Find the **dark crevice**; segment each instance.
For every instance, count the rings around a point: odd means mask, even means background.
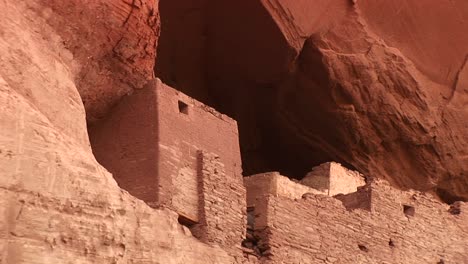
[[[461,203],[462,202],[458,201],[450,205],[450,207],[448,211],[448,212],[453,215],[460,215],[462,211],[461,207]]]
[[[181,215],[179,215],[178,220],[179,224],[183,225],[189,228],[195,227],[194,226],[198,223],[193,221],[188,218]]]
[[[359,244],[358,243],[358,247],[361,251],[365,252],[369,252],[369,250],[365,245]]]
[[[257,257],[263,256],[262,255],[262,251],[261,251],[259,246],[260,238],[256,233],[255,235],[255,208],[253,207],[248,207],[247,210],[247,225],[246,236],[242,243],[242,247],[246,248],[248,249],[248,253]]]
[[[461,197],[454,195],[448,191],[444,189],[440,188],[437,188],[436,191],[437,196],[444,202],[448,204],[452,204],[458,201],[465,201],[467,200],[462,197]]]

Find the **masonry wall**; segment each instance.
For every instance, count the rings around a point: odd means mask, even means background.
[[[270,194],[276,196],[287,197],[291,199],[301,198],[305,193],[323,194],[327,193],[317,190],[299,183],[279,174],[279,172],[270,172],[253,175],[248,177],[244,177],[244,185],[248,188],[247,197],[247,206],[251,207],[255,206],[257,196],[265,194]]]
[[[372,205],[370,210],[359,209],[347,210],[340,200],[322,195],[310,194],[301,199],[293,199],[271,195],[260,195],[257,199],[263,200],[258,204],[264,204],[262,211],[256,212],[258,218],[266,224],[256,227],[257,234],[262,235],[268,247],[263,258],[264,263],[421,263],[468,263],[468,220],[466,204],[461,203],[461,213],[453,215],[449,211],[449,206],[436,201],[431,197],[415,192],[404,192],[393,189],[386,182],[378,181],[367,190],[373,193],[364,197],[372,197]],[[414,215],[405,215],[404,208],[414,208]]]
[[[302,184],[312,187],[330,196],[333,196],[339,194],[346,194],[356,192],[358,187],[363,186],[365,183],[363,175],[356,171],[350,170],[346,168],[340,164],[336,162],[327,162],[313,168],[301,181]]]
[[[194,207],[199,204],[197,184],[200,175],[196,176],[200,171],[197,154],[200,150],[209,153],[215,153],[223,161],[226,181],[233,181],[242,184],[241,161],[237,125],[236,121],[193,99],[182,93],[163,84],[159,83],[155,90],[157,99],[158,125],[159,162],[158,169],[160,190],[158,200],[158,204],[170,204],[186,214],[188,218],[198,221],[198,216],[190,214],[198,209]]]
[[[129,96],[124,97],[112,110],[111,114],[107,117],[94,125],[88,128],[88,132],[94,155],[98,162],[111,172],[120,187],[124,189],[134,196],[148,203],[157,202],[158,178],[159,151],[158,138],[159,117],[156,108],[157,100],[155,90],[155,84],[153,83]]]
[[[193,227],[192,231],[194,235],[204,242],[218,245],[231,252],[236,252],[240,253],[241,244],[245,237],[247,219],[246,218],[246,191],[244,185],[235,178],[225,176],[225,166],[218,155],[202,151],[198,151],[198,156],[201,170],[199,175],[201,175],[199,184],[202,191],[199,200],[201,201],[200,216],[200,223]]]
[[[173,209],[185,218],[192,222],[199,222],[200,202],[199,198],[201,190],[198,183],[201,177],[197,154],[201,150],[217,154],[223,160],[225,173],[225,177],[242,185],[240,150],[238,140],[238,134],[236,121],[195,100],[156,80],[145,87],[126,97],[114,107],[109,117],[88,129],[93,148],[93,152],[99,162],[109,170],[122,188],[154,207],[164,206]]]

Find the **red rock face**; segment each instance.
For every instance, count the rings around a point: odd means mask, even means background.
[[[127,0],[121,1],[102,0],[98,1],[54,1],[38,1],[38,7],[48,14],[48,23],[57,30],[63,40],[63,45],[73,53],[75,62],[75,73],[77,86],[87,111],[87,119],[92,121],[103,116],[107,111],[121,96],[130,92],[134,89],[142,88],[153,76],[153,68],[154,64],[157,38],[159,34],[159,18],[157,1],[143,0]]]
[[[467,203],[444,204],[418,192],[396,190],[369,177],[369,188],[335,198],[305,193],[295,197],[264,196],[269,201],[249,210],[249,219],[259,211],[273,222],[264,221],[260,234],[273,238],[264,245],[251,231],[259,225],[255,219],[243,244],[252,248],[239,248],[245,232],[245,191],[240,183],[229,182],[225,174],[230,174],[216,154],[204,152],[199,156],[200,176],[196,189],[200,191],[202,226],[192,227],[192,232],[178,223],[178,214],[168,209],[155,209],[121,189],[110,173],[97,162],[91,151],[86,125],[106,114],[109,108],[125,94],[144,86],[152,78],[159,28],[157,2],[146,0],[114,1],[0,0],[0,120],[0,263],[171,263],[218,264],[275,262],[271,257],[281,257],[279,263],[308,263],[318,259],[338,263],[373,263],[377,261],[415,263],[466,263]],[[465,33],[466,3],[459,1],[399,1],[241,0],[237,1],[161,0],[163,34],[156,74],[189,94],[235,117],[239,122],[245,174],[275,170],[300,178],[315,164],[332,160],[345,162],[372,176],[388,178],[394,185],[435,191],[446,201],[467,198],[467,104],[468,71]],[[215,136],[228,133],[194,118],[198,126],[208,129],[211,139],[198,132],[200,144],[221,146],[208,152],[225,151],[238,161],[238,152],[226,150],[223,138]],[[189,127],[171,123],[165,126],[167,135],[190,136]],[[291,186],[300,184],[284,179],[282,192],[297,195],[301,188],[288,190]],[[178,192],[175,197],[186,204],[187,192]],[[173,100],[172,106],[163,107],[186,114]],[[121,138],[128,144],[140,143],[139,133],[136,141]],[[125,167],[128,179],[133,180],[131,167]],[[188,182],[184,173],[174,183]],[[117,149],[108,155],[121,155]],[[173,126],[179,133],[170,133]]]
[[[335,160],[356,168],[366,174],[387,179],[396,186],[437,192],[446,201],[468,197],[468,134],[467,130],[468,106],[466,58],[468,39],[464,33],[468,11],[466,1],[442,1],[429,3],[418,1],[260,1],[217,1],[208,5],[202,1],[186,3],[162,0],[161,11],[163,29],[160,44],[156,72],[164,81],[234,117],[239,123],[244,170],[245,175],[268,170],[279,170],[284,174],[300,178],[312,166],[328,160]],[[190,34],[186,34],[179,21],[191,26]]]
[[[219,248],[213,248],[195,239],[188,230],[177,223],[177,214],[168,210],[155,210],[121,189],[107,171],[94,158],[87,138],[85,112],[76,84],[79,80],[76,75],[82,74],[84,70],[100,73],[98,65],[109,65],[110,61],[89,59],[89,64],[81,64],[78,58],[84,59],[94,54],[105,54],[108,46],[99,46],[108,41],[104,38],[98,42],[88,41],[90,36],[105,36],[104,32],[86,12],[77,12],[76,8],[105,7],[102,1],[64,1],[69,9],[51,9],[52,1],[8,1],[0,1],[0,19],[0,263],[130,263],[136,261],[143,263],[235,263],[235,259]],[[116,91],[96,85],[94,90],[88,85],[88,95],[101,96],[111,95]],[[104,18],[107,24],[119,21],[112,14]],[[75,43],[65,38],[67,31],[74,40],[84,40]],[[64,42],[78,46],[75,50],[66,48]],[[81,23],[86,31],[73,33]],[[115,76],[120,76],[124,72],[114,71]],[[101,18],[107,9],[95,9],[102,11]],[[122,24],[115,23],[116,31]],[[93,101],[97,106],[104,101]],[[63,17],[58,14],[69,14]]]
[[[450,86],[454,83],[467,54],[468,38],[465,33],[467,26],[466,18],[468,10],[468,2],[459,0],[451,1],[440,1],[436,2],[424,1],[388,1],[378,0],[380,1],[359,1],[358,5],[366,25],[390,46],[397,48],[414,63],[417,68],[433,81]]]

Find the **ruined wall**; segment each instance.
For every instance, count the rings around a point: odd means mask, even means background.
[[[200,223],[195,226],[192,230],[194,235],[204,242],[211,244],[215,244],[228,251],[236,253],[240,256],[241,250],[241,243],[245,237],[247,219],[246,218],[246,190],[239,178],[226,177],[225,170],[225,166],[218,155],[201,151],[198,154],[198,161],[200,164],[200,180],[201,194],[200,199],[202,205],[200,215]]]
[[[468,116],[467,66],[468,40],[466,32],[468,17],[468,2],[464,0],[421,1],[417,0],[257,0],[245,1],[161,0],[162,29],[158,60],[158,76],[188,94],[205,101],[238,121],[241,134],[243,166],[247,175],[277,170],[286,175],[301,178],[312,166],[331,160],[350,165],[366,175],[379,175],[399,187],[444,193],[468,199],[468,135],[466,127]]]
[[[370,189],[372,193],[372,206],[370,211],[359,209],[348,211],[339,200],[331,197],[311,194],[302,199],[291,199],[271,195],[259,196],[266,211],[257,213],[264,226],[256,227],[257,234],[263,236],[269,247],[263,263],[406,263],[468,263],[468,246],[466,242],[468,238],[468,218],[466,204],[462,204],[461,214],[452,214],[448,211],[449,206],[436,201],[432,197],[416,192],[406,192],[395,190],[385,182],[380,181],[372,184]]]
[[[226,172],[225,176],[241,183],[241,166],[237,127],[236,122],[230,118],[169,87],[158,79],[148,84],[144,89],[125,97],[112,111],[109,117],[89,128],[93,151],[96,157],[114,176],[122,188],[153,206],[159,206],[164,205],[177,210],[180,214],[194,222],[199,222],[199,195],[201,191],[198,186],[199,176],[199,164],[197,160],[197,154],[199,150],[203,150],[218,154],[222,158]]]
[[[359,172],[350,170],[335,162],[327,162],[315,167],[301,180],[290,179],[282,175],[278,172],[271,172],[252,175],[248,177],[244,177],[244,184],[249,191],[247,193],[247,202],[248,206],[254,206],[257,195],[270,194],[276,196],[287,197],[291,199],[299,199],[305,194],[321,194],[330,196],[334,196],[338,194],[347,194],[357,192],[358,188],[365,185],[365,181],[363,176]]]
[[[217,263],[229,264],[237,262],[221,249],[204,244],[191,236],[187,229],[177,223],[177,214],[168,210],[158,210],[151,208],[118,187],[114,179],[93,157],[86,132],[85,110],[76,87],[74,69],[74,55],[63,44],[64,39],[50,24],[64,18],[46,6],[53,1],[0,1],[0,7],[3,13],[0,17],[0,219],[0,264],[29,264],[72,263],[76,264],[147,263]],[[99,64],[85,52],[78,55],[87,58],[89,65]],[[82,1],[59,1],[65,4],[75,3],[80,6],[86,6]],[[68,23],[61,23],[61,31],[72,30]],[[96,43],[89,42],[85,49],[99,49]],[[97,29],[86,19],[79,19],[90,28]],[[73,12],[74,8],[59,11]],[[66,17],[76,22],[77,18]],[[85,12],[79,16],[90,15]],[[93,4],[102,2],[93,0]],[[119,27],[120,23],[113,25]]]
[[[134,196],[144,201],[154,201],[157,199],[158,181],[157,175],[159,154],[157,141],[158,137],[158,114],[155,110],[157,101],[154,91],[154,87],[148,86],[144,89],[140,90],[129,96],[124,97],[112,110],[111,114],[105,119],[93,125],[88,127],[89,136],[94,156],[108,171],[112,173],[119,186],[127,191]]]
[[[344,167],[340,164],[335,162],[327,162],[313,168],[300,182],[305,185],[312,187],[325,193],[330,196],[333,196],[339,194],[346,194],[356,192],[358,187],[365,185],[364,177],[359,172],[350,170]]]
[[[276,196],[287,197],[291,199],[296,199],[301,198],[303,194],[309,193],[318,194],[322,194],[326,195],[328,192],[322,192],[318,190],[302,184],[296,181],[291,180],[286,177],[281,175],[277,172],[272,172],[268,173],[265,173],[253,175],[248,177],[244,177],[244,184],[248,190],[247,195],[247,206],[255,206],[257,196],[265,194],[270,194]]]
[[[198,151],[202,150],[219,155],[225,167],[225,176],[227,181],[231,179],[241,183],[241,162],[237,126],[236,121],[228,117],[176,90],[167,86],[159,81],[155,90],[157,101],[156,110],[158,114],[158,140],[159,154],[158,165],[159,185],[162,189],[157,203],[169,204],[172,198],[172,204],[176,204],[181,207],[196,200],[194,189],[197,182],[197,174],[199,169],[197,159]],[[189,186],[190,192],[184,186]]]
[[[121,96],[144,86],[151,79],[159,21],[155,1],[57,1],[41,0],[19,1],[4,0],[0,4],[0,132],[0,263],[16,264],[21,263],[163,263],[226,264],[244,262],[216,246],[210,246],[192,237],[188,229],[177,223],[177,214],[169,210],[154,209],[119,188],[113,178],[93,157],[86,133],[85,108],[90,121],[100,117]],[[305,123],[319,127],[319,142],[347,148],[327,151],[373,172],[382,171],[397,184],[425,188],[426,179],[458,195],[466,195],[466,135],[465,131],[466,97],[461,85],[466,83],[466,67],[435,61],[435,65],[449,65],[451,79],[459,69],[458,82],[439,88],[415,73],[411,63],[382,43],[373,40],[361,50],[359,41],[371,37],[364,25],[357,31],[353,12],[343,25],[317,42],[306,44],[299,59],[302,70],[294,78],[305,83],[298,87],[288,86],[278,94],[281,107],[291,106],[285,119],[292,122],[293,126],[280,125],[267,128],[269,134],[288,127],[303,128]],[[463,203],[450,208],[421,194],[398,192],[386,185],[376,184],[375,191],[359,193],[376,201],[365,210],[346,211],[356,206],[349,201],[360,201],[360,196],[340,196],[347,207],[331,197],[310,194],[298,200],[269,196],[255,207],[264,215],[256,223],[258,233],[267,238],[262,248],[266,264],[270,255],[275,262],[396,263],[466,263],[467,206]],[[257,56],[261,46],[246,53],[231,43],[232,38],[244,46],[267,43],[273,54],[285,54],[273,46],[277,41],[264,41],[264,27],[255,27],[255,19],[240,26],[238,12],[223,8],[234,18],[232,26],[238,32],[250,27],[254,37],[250,41],[214,20],[225,39],[212,36],[210,48],[217,62],[208,69],[224,71],[229,79],[211,84],[229,99],[233,99],[224,91],[240,89],[239,74],[218,65],[227,64],[241,68],[247,65],[253,79],[258,80],[257,76],[276,76],[275,71],[263,65],[282,68],[275,56]],[[133,177],[139,168],[154,170],[158,153],[135,153],[130,150],[134,143],[141,149],[152,149],[145,137],[153,138],[154,131],[138,134],[138,128],[155,124],[141,121],[154,118],[136,113],[150,113],[151,104],[141,104],[127,119],[136,134],[120,133],[122,149],[109,149],[110,156],[133,162],[128,168],[128,185],[133,180],[143,188],[160,185],[155,177],[146,182]],[[222,228],[208,230],[216,243],[237,243],[238,235],[230,237],[227,225],[207,222],[207,227]],[[205,192],[202,200],[219,202],[225,212],[214,206],[203,211],[220,219],[219,211],[230,215],[241,207],[230,207],[227,200],[218,201]],[[218,184],[212,187],[227,195],[228,189],[220,179],[222,167],[215,159],[206,172]],[[323,64],[330,71],[331,85],[315,85],[306,76],[323,76],[319,70]],[[217,127],[207,126],[213,134],[208,134],[210,142],[227,143],[220,136],[228,133]],[[392,1],[393,14],[414,9],[423,17],[433,19],[425,13],[426,7],[399,9],[400,1]],[[180,151],[170,143],[167,149],[171,154],[168,164],[187,150],[192,154],[192,147]],[[250,93],[241,93],[237,98],[243,103],[249,100],[262,107]],[[312,116],[310,111],[301,111],[317,103],[318,107],[313,119],[295,118]],[[298,151],[284,162],[296,161],[297,156],[312,157]],[[232,103],[250,117],[252,108]],[[462,61],[462,48],[452,49],[457,50],[452,57]],[[280,22],[302,21],[293,17],[274,19]],[[176,173],[175,183],[183,182],[185,173]],[[170,104],[166,108],[179,114],[178,104]],[[457,36],[464,36],[442,27],[438,30]],[[204,108],[211,118],[220,118],[209,108]],[[446,98],[438,100],[427,98],[439,96],[441,89]],[[418,20],[400,20],[404,23],[418,25]],[[298,129],[291,129],[290,138],[295,138]],[[270,108],[265,108],[266,117],[273,116]],[[464,42],[454,39],[458,47],[465,47]],[[220,55],[226,52],[236,63]],[[392,35],[382,28],[380,36]],[[269,78],[263,77],[265,86],[270,86]],[[247,63],[246,56],[260,63]],[[329,140],[343,137],[345,143]],[[291,104],[295,99],[302,99],[303,103]],[[462,10],[456,5],[448,5],[451,9]],[[459,17],[448,13],[453,22]],[[367,20],[381,17],[364,15]],[[226,2],[218,1],[215,5],[222,7]],[[419,37],[419,43],[432,43]],[[217,13],[218,20],[224,17],[224,13]],[[342,116],[333,115],[338,108]],[[426,103],[438,111],[427,109]],[[117,122],[114,130],[124,124]],[[434,70],[443,76],[447,72]],[[433,122],[430,117],[442,117]],[[201,121],[196,127],[206,127]]]

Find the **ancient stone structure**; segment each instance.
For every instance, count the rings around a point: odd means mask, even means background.
[[[242,183],[240,153],[238,139],[237,125],[234,120],[156,80],[145,88],[125,97],[113,110],[111,115],[105,120],[89,128],[90,139],[93,146],[93,152],[99,162],[112,173],[120,186],[153,207],[167,207],[178,212],[180,222],[190,226],[197,225],[195,234],[205,241],[225,241],[219,238],[221,233],[236,242],[228,242],[232,247],[241,243],[245,229],[245,190]],[[218,226],[224,226],[219,232],[215,231]]]
[[[468,236],[466,224],[468,220],[467,205],[463,204],[461,209],[454,210],[447,205],[434,200],[434,198],[415,191],[398,191],[383,180],[377,180],[359,188],[357,192],[331,197],[304,186],[299,183],[295,183],[276,173],[249,176],[245,180],[247,191],[247,204],[252,211],[253,236],[257,239],[256,243],[263,256],[263,263],[468,263]],[[347,177],[331,177],[338,181],[347,181]]]
[[[109,264],[169,263],[173,264],[370,263],[468,263],[467,222],[468,176],[467,87],[468,80],[466,23],[468,15],[467,0],[422,1],[418,0],[250,0],[246,1],[168,0],[96,0],[92,1],[34,0],[22,1],[2,0],[0,22],[0,264],[98,263]],[[234,118],[240,127],[231,119],[162,84],[158,79]],[[337,161],[368,176],[364,186],[359,174],[330,163],[311,169],[327,161]],[[245,176],[261,173],[241,180],[240,156]]]
[[[247,222],[246,215],[246,193],[243,184],[239,182],[239,178],[232,178],[226,171],[225,166],[221,161],[219,156],[211,153],[199,152],[199,159],[201,170],[199,178],[201,189],[199,194],[201,203],[199,222],[191,227],[192,233],[203,242],[220,246],[227,251],[234,255],[241,255],[241,242],[245,239],[246,226]]]
[[[236,121],[165,85],[157,79],[145,88],[123,98],[106,120],[89,128],[93,151],[98,161],[112,173],[120,186],[155,208],[166,207],[177,212],[179,223],[185,225],[196,238],[205,243],[218,246],[236,258],[267,263],[303,263],[323,261],[331,263],[370,263],[386,261],[414,263],[421,259],[427,262],[443,260],[455,263],[468,260],[464,253],[468,236],[461,226],[466,217],[464,205],[458,207],[460,212],[453,216],[447,206],[419,193],[398,191],[392,188],[384,181],[370,181],[366,184],[363,175],[348,169],[335,162],[329,162],[313,168],[301,181],[291,180],[276,172],[259,174],[245,178],[243,187],[240,166],[240,156]],[[451,247],[431,240],[435,237],[442,237],[445,231],[452,237]],[[420,226],[430,226],[434,229],[429,234],[418,234]],[[435,212],[441,213],[440,220],[427,218]],[[423,255],[411,254],[411,250],[419,251]],[[451,230],[442,228],[450,222]]]
[[[387,179],[393,186],[436,192],[448,203],[461,198],[468,200],[468,130],[465,123],[468,118],[468,37],[466,33],[468,17],[468,2],[464,0],[421,1],[415,0],[262,0],[242,1],[220,0],[214,2],[205,0],[161,0],[160,12],[163,24],[159,41],[156,73],[163,81],[235,118],[239,125],[244,171],[249,175],[270,171],[279,171],[286,175],[300,178],[313,166],[333,160],[350,165],[365,174]]]
[[[307,185],[315,189],[320,190],[326,194],[332,196],[339,194],[345,194],[353,192],[356,192],[358,187],[365,185],[364,176],[355,171],[349,170],[342,166],[338,163],[334,162],[327,162],[316,167],[304,177],[301,181],[302,184]]]

